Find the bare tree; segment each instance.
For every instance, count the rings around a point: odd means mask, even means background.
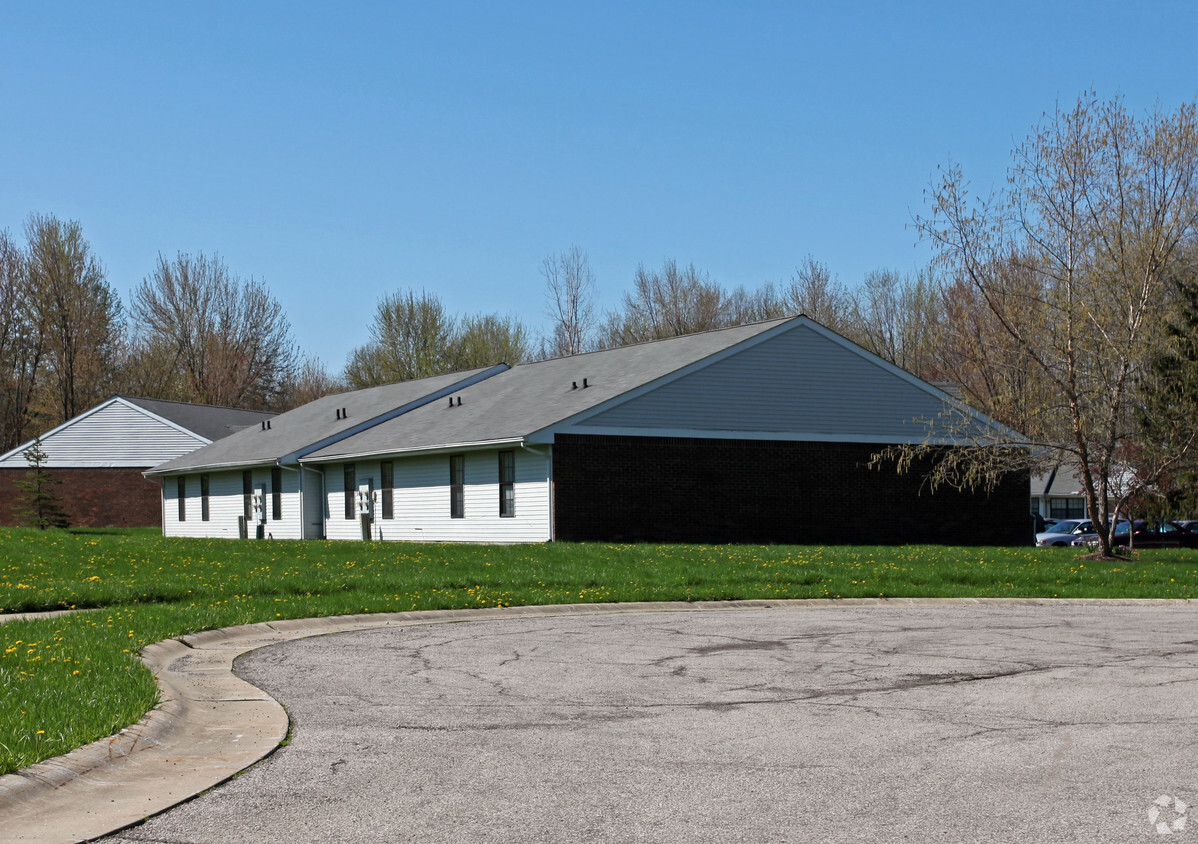
[[[971,290],[988,314],[987,321],[1060,398],[1026,419],[1023,439],[983,441],[945,452],[929,481],[969,485],[990,483],[1005,471],[1038,462],[1063,463],[1078,469],[1098,533],[1101,555],[1111,554],[1112,516],[1134,487],[1121,484],[1120,458],[1137,438],[1136,385],[1162,344],[1173,277],[1186,269],[1179,264],[1198,227],[1198,108],[1191,102],[1168,114],[1156,110],[1137,120],[1118,99],[1103,102],[1090,92],[1069,109],[1049,114],[1015,152],[1006,190],[972,202],[959,167],[950,167],[932,193],[933,215],[918,221],[921,232],[935,244],[946,282]],[[1018,390],[998,389],[980,409],[1000,419],[1013,417],[1009,404],[1023,399]],[[927,443],[898,455],[902,461],[936,446]]]
[[[787,315],[804,314],[825,327],[854,339],[854,302],[849,292],[838,280],[833,277],[826,264],[817,261],[809,254],[796,270],[789,283],[783,290],[783,307]]]
[[[308,357],[296,370],[293,376],[284,383],[277,409],[286,410],[301,406],[322,397],[343,391],[345,387],[343,383],[329,373],[324,363],[318,358]]]
[[[26,299],[31,322],[41,341],[39,407],[45,427],[67,420],[108,395],[113,384],[121,332],[121,309],[119,300],[106,281],[104,269],[92,252],[77,221],[61,221],[51,215],[31,214],[26,223],[28,288]]]
[[[793,314],[777,287],[772,283],[767,283],[753,290],[740,285],[728,294],[724,306],[727,326],[739,325],[785,317]]]
[[[178,354],[159,338],[153,338],[138,330],[138,326],[131,326],[126,335],[121,354],[117,388],[119,392],[134,396],[180,401],[196,401],[189,379],[178,364]]]
[[[706,273],[700,273],[692,264],[680,269],[674,259],[667,259],[659,271],[649,271],[643,266],[638,267],[632,292],[623,295],[621,311],[609,315],[602,328],[600,346],[611,347],[677,336],[725,327],[730,324],[728,295],[720,285],[712,281]]]
[[[418,295],[409,290],[388,295],[379,302],[370,331],[372,340],[352,352],[343,378],[350,388],[357,389],[503,363],[514,365],[529,359],[531,348],[528,330],[514,318],[494,315],[477,315],[459,319],[447,313],[442,302],[436,295],[423,291]]]
[[[936,362],[937,340],[941,325],[941,293],[931,276],[925,273],[909,276],[888,270],[876,270],[867,274],[862,286],[851,299],[851,314],[844,332],[866,349],[899,367],[929,380],[938,380]]]
[[[502,317],[494,315],[475,315],[462,320],[452,340],[448,360],[452,370],[462,370],[490,366],[500,363],[516,365],[530,358],[531,346],[527,329],[513,317]]]
[[[41,338],[30,318],[26,256],[7,230],[0,232],[0,452],[8,451],[26,440],[29,409],[41,356]]]
[[[934,351],[927,380],[951,382],[970,405],[986,409],[991,416],[1016,431],[1035,431],[1039,420],[1062,415],[1067,401],[1029,351],[1029,344],[1020,342],[1009,333],[974,285],[959,278],[942,285],[938,319],[933,323]],[[997,264],[990,271],[1010,290],[1022,289],[1027,301],[1034,301],[1039,283],[1036,273],[1027,271],[1026,262]],[[1044,346],[1053,327],[1045,318],[1046,311],[1027,310],[1022,336],[1030,339],[1036,334],[1035,346]]]
[[[370,331],[370,342],[352,351],[345,373],[345,382],[354,389],[421,378],[453,370],[450,352],[456,329],[456,320],[446,312],[440,298],[423,290],[418,297],[412,290],[389,295],[379,301]]]
[[[541,264],[541,273],[546,283],[547,316],[554,322],[552,332],[545,345],[546,356],[555,357],[579,354],[594,347],[593,335],[596,325],[595,300],[595,280],[586,254],[577,246],[572,246],[567,251],[546,257]]]
[[[171,389],[185,400],[235,407],[262,408],[277,406],[286,383],[294,376],[299,354],[290,336],[290,326],[281,306],[261,282],[235,277],[219,257],[180,253],[172,261],[159,254],[155,272],[135,289],[132,310],[143,353],[169,360],[178,379]]]

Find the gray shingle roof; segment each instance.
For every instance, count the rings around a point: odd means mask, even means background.
[[[359,390],[324,397],[270,419],[270,428],[265,430],[256,425],[153,468],[148,474],[173,474],[211,468],[229,468],[259,465],[281,461],[291,462],[299,454],[331,438],[349,434],[377,420],[444,391],[485,376],[496,368],[491,367]],[[346,411],[344,418],[339,418],[342,408]]]
[[[256,426],[263,420],[278,415],[274,413],[216,406],[127,396],[118,396],[123,400],[176,424],[185,429],[213,441],[221,439],[247,427]]]
[[[455,393],[462,403],[451,408],[447,400],[430,403],[389,421],[310,453],[304,461],[332,460],[407,450],[520,439],[790,321],[782,319],[520,365]]]

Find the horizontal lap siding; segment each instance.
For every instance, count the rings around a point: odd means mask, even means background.
[[[168,476],[163,479],[163,522],[165,536],[239,538],[238,520],[243,514],[243,488],[241,471],[210,472],[209,522],[202,521],[200,474],[187,474],[186,521],[178,521],[177,476]],[[282,471],[282,520],[271,519],[270,468],[253,469],[254,485],[265,485],[267,514],[264,530],[273,539],[301,539],[300,520],[300,501],[297,471]],[[249,527],[249,536],[255,536],[255,529],[253,523]]]
[[[326,488],[324,492],[326,514],[325,533],[326,539],[361,540],[361,530],[355,503],[353,519],[344,519],[344,464],[330,464],[324,466]],[[376,491],[380,486],[380,462],[376,461],[355,461],[355,486],[361,486],[371,478]],[[376,504],[376,519],[381,513],[381,504]]]
[[[465,519],[450,518],[449,455],[394,458],[394,520],[381,519],[381,497],[376,496],[373,538],[385,540],[474,542],[540,542],[549,540],[549,501],[546,458],[522,449],[515,449],[515,517],[502,519],[498,514],[498,451],[465,452]],[[329,464],[326,469],[328,488],[325,498],[330,517],[325,532],[329,539],[361,539],[361,529],[357,519],[344,520],[343,487],[343,464]],[[356,480],[359,485],[371,476],[378,491],[380,475],[379,460],[356,462]]]
[[[866,466],[878,446],[860,444],[633,437],[558,435],[554,448],[556,537],[560,540],[854,544],[930,543],[981,545],[1030,545],[1032,540],[1027,500],[1028,473],[1013,473],[991,494],[941,490],[934,494],[921,488],[926,463],[900,476],[891,465],[879,471]]]
[[[151,467],[188,453],[205,444],[205,440],[179,430],[139,411],[116,402],[40,440],[48,459],[45,465],[52,467],[107,466]],[[4,466],[26,466],[23,454],[16,454],[4,461]]]
[[[765,341],[586,419],[579,427],[766,432],[817,435],[860,438],[865,442],[923,438],[924,426],[919,420],[934,420],[944,409],[941,399],[895,373],[807,327],[799,327]]]

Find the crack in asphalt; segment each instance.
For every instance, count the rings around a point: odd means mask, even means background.
[[[557,702],[551,705],[569,709],[572,714],[555,719],[506,723],[438,724],[396,724],[393,729],[426,732],[514,731],[542,728],[570,728],[589,723],[607,723],[643,719],[656,710],[728,711],[749,706],[772,706],[796,703],[818,703],[825,706],[828,699],[840,698],[854,701],[864,695],[887,694],[937,686],[952,686],[989,680],[1001,679],[1054,670],[1056,666],[1032,666],[1023,669],[972,675],[915,675],[894,683],[876,686],[813,690],[804,693],[766,698],[742,698],[720,701],[683,702],[673,701],[647,703]],[[493,704],[481,707],[474,704],[454,709],[464,708],[476,712],[480,709],[499,708],[510,711],[509,706]],[[876,715],[882,714],[868,706],[853,706]],[[839,702],[829,705],[853,705]]]

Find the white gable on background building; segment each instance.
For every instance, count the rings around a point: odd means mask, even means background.
[[[48,431],[40,437],[41,446],[48,458],[44,465],[48,468],[86,468],[149,467],[181,456],[211,442],[213,438],[204,434],[220,433],[230,422],[250,424],[274,414],[116,396]],[[0,468],[23,468],[27,466],[25,451],[34,444],[32,440],[0,456]],[[174,405],[202,422],[195,427],[203,428],[205,433],[200,433],[156,411],[170,412]],[[212,421],[214,417],[220,417],[218,425]]]

